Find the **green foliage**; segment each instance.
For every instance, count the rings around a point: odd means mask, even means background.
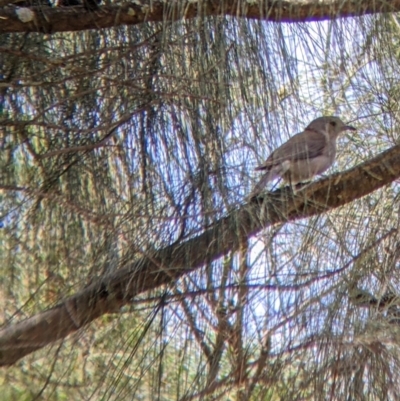
[[[252,169],[276,147],[319,115],[334,114],[358,127],[357,134],[339,139],[339,157],[334,169],[340,171],[357,164],[399,142],[399,29],[396,15],[377,15],[315,23],[283,24],[224,17],[200,18],[171,22],[166,21],[96,31],[46,35],[8,35],[0,38],[2,51],[0,122],[0,246],[2,323],[9,326],[57,305],[68,297],[144,257],[152,258],[159,248],[194,237],[243,204],[257,177]],[[337,210],[268,229],[256,238],[241,238],[241,250],[210,263],[206,249],[196,249],[204,254],[204,266],[169,285],[140,295],[112,314],[105,315],[63,340],[32,353],[6,370],[0,384],[4,400],[124,399],[147,400],[227,399],[263,401],[330,398],[359,400],[394,399],[399,392],[399,354],[394,306],[356,307],[348,296],[350,288],[364,288],[379,298],[389,290],[398,293],[398,183],[394,184]],[[174,270],[165,260],[159,268]],[[187,254],[187,269],[193,268]],[[395,235],[385,236],[392,228]]]

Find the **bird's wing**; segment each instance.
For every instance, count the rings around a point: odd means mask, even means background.
[[[326,136],[322,133],[311,130],[306,130],[297,134],[292,137],[273,152],[262,165],[258,166],[255,170],[265,170],[270,168],[287,160],[297,159],[298,160],[311,159],[323,154],[327,144]]]

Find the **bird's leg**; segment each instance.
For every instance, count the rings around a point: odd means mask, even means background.
[[[297,190],[296,186],[298,185],[293,182],[291,174],[289,174],[289,184],[293,194],[294,195],[296,194]]]

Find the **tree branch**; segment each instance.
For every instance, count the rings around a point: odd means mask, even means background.
[[[9,326],[0,331],[0,366],[11,365],[24,356],[70,334],[106,313],[118,312],[120,307],[128,303],[139,294],[171,282],[199,267],[203,266],[206,260],[210,262],[219,258],[228,252],[238,250],[244,238],[250,238],[266,227],[273,225],[319,214],[349,203],[389,184],[400,176],[400,145],[397,145],[368,161],[342,173],[336,174],[311,184],[294,195],[288,187],[269,193],[257,203],[246,204],[215,223],[212,227],[201,234],[184,242],[164,248],[127,265],[119,270],[102,278],[55,307],[18,323]]]
[[[97,12],[86,11],[83,7],[52,7],[29,8],[34,12],[27,15],[20,12],[21,8],[11,6],[0,8],[0,33],[23,32],[41,32],[48,33],[77,31],[106,28],[123,25],[134,25],[146,22],[157,22],[174,21],[186,18],[213,16],[227,16],[240,17],[277,22],[301,22],[329,20],[341,17],[351,17],[377,13],[400,12],[400,0],[326,0],[322,2],[313,0],[305,0],[300,2],[296,0],[263,0],[259,1],[231,0],[184,0],[176,1],[154,0],[140,0],[120,5],[101,6]]]

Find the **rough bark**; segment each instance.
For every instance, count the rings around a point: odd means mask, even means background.
[[[319,214],[349,203],[389,184],[400,177],[400,145],[397,145],[368,161],[342,173],[336,174],[314,183],[294,194],[288,187],[266,194],[264,198],[250,204],[246,204],[233,211],[203,233],[180,244],[175,244],[145,256],[135,262],[127,263],[125,267],[110,275],[104,277],[53,308],[20,322],[9,326],[0,331],[0,366],[11,365],[24,356],[57,340],[62,339],[104,314],[118,311],[121,306],[128,303],[139,294],[168,283],[201,266],[220,257],[228,252],[237,250],[244,239],[249,238],[264,228],[279,223],[286,222]]]
[[[277,22],[302,22],[328,20],[337,18],[361,16],[366,14],[392,12],[400,12],[400,0],[364,0],[360,1],[348,0],[326,0],[320,3],[314,0],[296,1],[274,1],[202,0],[173,1],[151,0],[144,0],[127,3],[122,5],[102,6],[95,12],[87,11],[82,7],[31,7],[32,13],[29,21],[23,22],[17,12],[20,8],[13,6],[4,6],[11,0],[0,0],[0,22],[0,33],[23,32],[39,32],[50,33],[107,28],[122,25],[133,25],[148,22],[174,21],[185,18],[194,18],[200,16],[224,16],[242,17]]]

